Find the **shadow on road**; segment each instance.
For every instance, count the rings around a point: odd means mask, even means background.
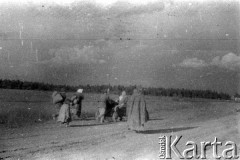
[[[89,118],[74,118],[74,121],[92,121],[96,119],[93,117]]]
[[[88,118],[81,118],[83,119],[79,118],[74,118],[74,121],[91,121],[95,120],[95,117],[90,117]],[[150,118],[149,121],[153,121],[164,120],[163,118]],[[127,119],[126,118],[121,121],[123,122],[127,122]],[[106,118],[109,119],[109,117]],[[119,120],[118,119],[118,121],[119,121]]]
[[[188,130],[193,129],[198,127],[182,127],[180,128],[175,128],[165,129],[151,130],[140,131],[139,133],[146,134],[150,134],[165,133],[178,132],[184,130]]]
[[[103,124],[100,123],[90,124],[76,125],[70,125],[70,127],[89,127],[94,126],[107,125],[114,124],[110,122],[106,122],[108,123],[101,123]]]
[[[163,120],[165,119],[159,118],[153,118],[151,119],[150,117],[149,121],[155,121],[159,120]]]

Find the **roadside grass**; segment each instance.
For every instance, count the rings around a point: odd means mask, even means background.
[[[49,120],[52,118],[52,112],[51,109],[53,108],[48,105],[39,104],[23,103],[24,102],[16,103],[8,103],[4,102],[6,103],[1,103],[0,114],[0,123],[7,127],[20,127],[26,125],[32,124],[39,123]]]
[[[51,101],[51,92],[33,91],[25,90],[27,91],[21,90],[12,90],[0,89],[0,125],[11,128],[20,127],[28,125],[35,125],[38,123],[43,123],[52,120],[52,116],[56,111],[54,106]],[[94,117],[96,109],[97,100],[92,101],[92,99],[97,99],[98,96],[91,94],[86,100],[83,104],[81,119],[87,119],[90,117]],[[73,93],[67,93],[67,96],[70,97]]]
[[[35,125],[39,123],[43,123],[52,120],[52,116],[56,111],[54,106],[51,101],[51,96],[52,92],[35,91],[25,90],[14,90],[0,89],[0,126],[11,127],[20,127],[28,125]],[[161,119],[167,118],[172,115],[174,117],[177,115],[185,115],[180,119],[188,121],[194,121],[200,119],[206,120],[211,119],[215,117],[220,117],[228,115],[235,112],[238,107],[238,103],[232,103],[225,101],[213,101],[201,99],[177,99],[165,97],[146,96],[147,108],[150,114],[150,120],[152,116]],[[85,120],[89,119],[94,120],[95,112],[97,111],[98,101],[100,97],[100,94],[86,94],[82,104],[82,110],[81,119]],[[111,99],[116,99],[118,95],[111,95]],[[67,97],[71,97],[72,93],[67,93]]]

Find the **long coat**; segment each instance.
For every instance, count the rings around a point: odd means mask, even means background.
[[[128,118],[128,127],[133,130],[140,130],[140,127],[144,127],[143,126],[147,121],[148,120],[147,113],[146,102],[144,96],[140,93],[135,92],[132,96],[130,102],[129,101]]]
[[[70,106],[69,104],[63,104],[60,109],[58,117],[58,122],[67,123],[67,122],[71,122],[71,119]]]

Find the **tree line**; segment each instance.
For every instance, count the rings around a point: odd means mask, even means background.
[[[89,93],[102,93],[105,89],[110,89],[111,93],[118,94],[122,91],[125,90],[128,94],[132,94],[133,89],[137,86],[133,85],[131,86],[113,85],[115,86],[109,85],[80,85],[76,86],[62,85],[57,85],[40,82],[34,82],[15,80],[4,79],[4,80],[0,79],[0,88],[6,89],[10,89],[31,90],[52,91],[56,90],[59,91],[63,88],[68,92],[74,92],[79,88],[85,89],[84,90],[84,92]],[[200,90],[182,89],[166,88],[158,87],[160,88],[149,87],[145,87],[147,88],[143,88],[145,95],[160,96],[173,97],[177,97],[198,98],[215,99],[228,100],[232,98],[229,94],[216,92],[217,91],[205,90]]]

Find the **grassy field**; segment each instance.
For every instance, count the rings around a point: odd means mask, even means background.
[[[52,114],[55,112],[53,103],[52,105],[51,96],[52,92],[37,91],[25,90],[16,90],[0,89],[0,123],[5,126],[12,127],[20,127],[20,126],[44,122],[52,119]],[[82,111],[82,117],[85,118],[94,116],[96,111],[98,101],[100,94],[85,94],[85,98],[83,102],[84,107]],[[72,93],[67,93],[67,97],[71,97]],[[111,98],[116,98],[116,95],[112,95]]]
[[[0,89],[0,123],[5,126],[10,127],[20,127],[26,125],[40,123],[53,119],[51,115],[54,113],[54,106],[51,101],[51,96],[52,92],[37,91],[25,90],[14,90]],[[182,99],[174,98],[160,97],[146,96],[148,110],[153,117],[163,116],[161,115],[153,115],[158,114],[162,111],[169,112],[169,114],[176,114],[184,112],[184,116],[182,119],[194,121],[194,119],[203,117],[203,119],[212,119],[210,118],[218,116],[220,117],[228,114],[228,112],[233,112],[233,109],[225,109],[233,104],[225,101],[208,100],[200,99]],[[100,94],[85,94],[85,98],[83,102],[82,115],[83,118],[93,117],[96,111]],[[111,98],[116,99],[118,95],[111,95]],[[69,97],[74,93],[67,93],[67,96]],[[206,114],[206,110],[210,114]]]

